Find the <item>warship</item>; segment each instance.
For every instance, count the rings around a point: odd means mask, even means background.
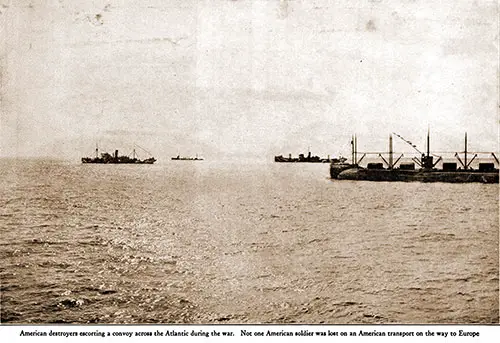
[[[152,164],[157,161],[154,157],[150,157],[142,160],[137,157],[135,147],[132,152],[132,157],[124,155],[120,156],[117,149],[112,155],[106,152],[99,154],[99,149],[96,144],[95,157],[83,157],[81,160],[82,163],[108,164]],[[145,150],[140,148],[146,152]]]
[[[179,155],[175,157],[170,158],[172,159],[170,160],[189,161],[202,161],[205,159],[201,158],[198,158],[198,156],[194,157],[182,157]]]
[[[348,160],[342,157],[336,158],[330,158],[330,156],[329,156],[325,159],[323,159],[318,156],[311,156],[311,152],[308,152],[308,155],[306,156],[303,154],[299,154],[298,158],[296,158],[292,157],[290,153],[288,158],[281,155],[273,157],[275,162],[286,163],[318,163],[342,163]]]
[[[457,168],[457,162],[443,162],[440,169],[436,168],[437,164],[442,161],[441,155],[434,161],[435,155],[430,153],[430,136],[428,131],[427,138],[427,150],[424,154],[416,148],[416,146],[399,135],[394,134],[413,147],[419,154],[419,158],[413,157],[411,162],[406,162],[398,163],[404,155],[402,154],[394,162],[394,154],[392,140],[392,135],[389,136],[389,155],[387,160],[383,157],[382,153],[378,153],[384,163],[367,163],[366,167],[362,167],[360,164],[363,159],[368,153],[364,153],[360,159],[357,158],[357,139],[354,135],[351,140],[352,152],[352,159],[351,163],[339,162],[332,162],[330,166],[330,175],[332,179],[345,180],[381,181],[426,182],[469,183],[471,182],[490,183],[499,183],[499,170],[495,167],[495,163],[498,165],[499,161],[494,152],[490,154],[494,162],[479,163],[477,169],[472,168],[471,165],[480,152],[475,153],[467,150],[467,132],[465,135],[465,150],[454,155],[460,164]],[[469,161],[468,158],[470,153],[475,154]],[[463,160],[459,156],[464,153]]]

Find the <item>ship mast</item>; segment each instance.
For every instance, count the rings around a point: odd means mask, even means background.
[[[355,164],[358,164],[357,157],[357,137],[358,136],[354,135],[354,160]]]
[[[352,156],[352,163],[354,166],[355,162],[355,155],[354,150],[355,152],[354,141],[354,136],[353,134],[351,138]]]
[[[388,167],[389,171],[390,170],[394,169],[394,167],[404,155],[402,153],[401,155],[395,162],[394,159],[394,153],[393,144],[392,133],[389,137],[389,157],[387,161],[382,154],[379,154],[379,156]]]
[[[464,169],[466,170],[468,169],[467,160],[467,131],[465,134],[465,142],[464,159]]]
[[[96,158],[98,158],[98,144],[96,141],[96,148],[95,152],[96,154]]]
[[[434,165],[433,164],[433,159],[434,158],[430,157],[430,129],[428,129],[427,142],[427,154],[425,158],[425,159],[422,160],[422,164],[424,169],[432,169]]]
[[[464,161],[462,161],[459,155],[459,153],[455,153],[455,156],[463,167],[465,171],[466,170],[469,170],[472,163],[478,155],[477,153],[471,158],[473,159],[468,160],[468,146],[467,133],[465,133],[465,138],[464,157]],[[494,154],[493,155],[495,158]]]
[[[430,132],[428,131],[430,131],[428,128],[427,143],[427,157],[431,156],[430,155]]]
[[[392,135],[390,135],[389,140],[389,161],[388,166],[389,164],[389,169],[393,169],[393,144]]]

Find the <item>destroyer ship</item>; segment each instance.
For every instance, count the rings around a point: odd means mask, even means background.
[[[99,154],[99,150],[96,145],[95,157],[84,157],[81,159],[82,163],[108,164],[154,164],[157,160],[152,156],[145,159],[138,159],[136,153],[135,147],[132,152],[132,157],[124,155],[120,156],[117,149],[112,155],[106,152]],[[146,152],[145,150],[140,148]]]
[[[170,160],[187,161],[203,161],[204,159],[197,156],[193,158],[194,157],[182,157],[179,155],[175,157],[170,158],[172,159]]]
[[[418,150],[415,145],[396,134],[397,136],[410,145],[419,153],[419,158],[416,157],[412,158],[412,162],[406,162],[398,163],[404,155],[402,154],[394,162],[394,156],[392,140],[392,134],[389,138],[389,151],[387,160],[383,157],[382,153],[377,153],[384,163],[367,163],[366,167],[362,167],[360,164],[363,159],[368,153],[364,153],[358,160],[357,143],[357,138],[354,136],[351,141],[352,149],[352,159],[351,163],[345,163],[345,161],[340,163],[332,162],[330,166],[330,175],[332,179],[347,180],[381,181],[426,182],[467,183],[473,182],[488,183],[499,183],[499,169],[494,166],[500,163],[495,153],[491,153],[492,162],[488,162],[478,163],[477,169],[471,167],[472,162],[475,160],[479,153],[469,152],[467,146],[467,134],[465,134],[465,150],[460,153],[455,153],[455,157],[461,165],[458,167],[456,162],[443,162],[440,169],[436,168],[437,164],[442,161],[441,155],[434,161],[435,155],[431,154],[430,149],[430,136],[428,131],[427,138],[427,150],[425,154]],[[475,155],[468,161],[469,154]],[[463,160],[460,158],[463,153]]]
[[[329,156],[325,159],[323,159],[318,156],[311,156],[311,152],[308,152],[308,155],[306,156],[303,154],[299,154],[298,158],[296,158],[292,157],[290,153],[288,158],[281,155],[273,157],[275,162],[286,163],[340,163],[344,162],[348,159],[342,158],[344,157],[334,158],[330,158],[330,156]]]

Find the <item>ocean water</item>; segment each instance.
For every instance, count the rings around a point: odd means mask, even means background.
[[[2,159],[0,163],[0,231],[1,322],[6,323],[422,323],[499,323],[499,185],[470,184],[357,182],[329,180],[329,164],[297,164],[175,161],[152,165],[83,165],[76,162]]]

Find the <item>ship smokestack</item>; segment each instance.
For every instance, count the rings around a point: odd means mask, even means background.
[[[115,159],[118,159],[118,150],[115,150]]]

